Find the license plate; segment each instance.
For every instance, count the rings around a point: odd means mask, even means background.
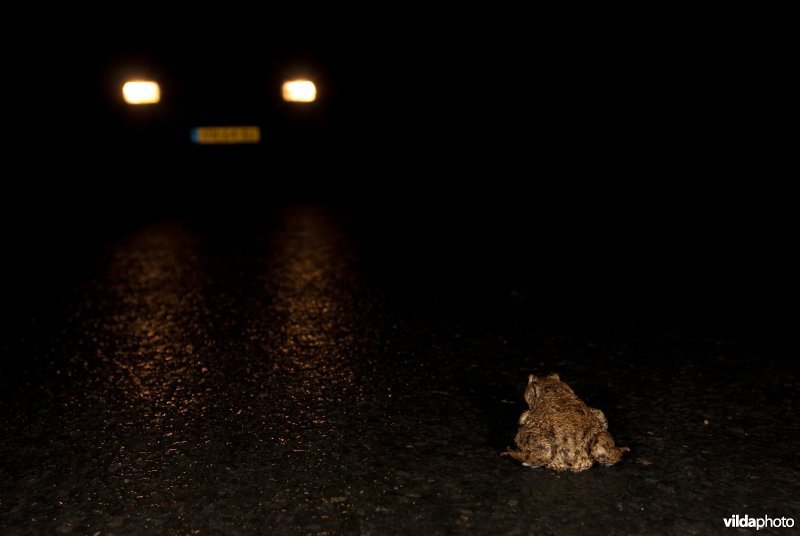
[[[191,138],[194,143],[199,144],[255,144],[260,142],[261,134],[259,126],[216,126],[214,127],[196,127],[191,130]]]

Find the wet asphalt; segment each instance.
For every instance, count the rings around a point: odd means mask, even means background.
[[[0,533],[5,534],[700,534],[727,534],[722,518],[739,515],[800,518],[797,338],[793,317],[774,312],[777,298],[761,299],[752,284],[730,292],[741,271],[711,286],[711,272],[666,282],[671,270],[644,271],[633,281],[629,262],[614,261],[606,271],[585,268],[615,259],[615,251],[570,253],[529,229],[514,232],[478,223],[482,215],[470,212],[405,226],[392,215],[317,206],[272,207],[257,221],[219,225],[188,217],[158,218],[106,232],[85,248],[86,235],[65,233],[48,254],[31,245],[22,260],[7,260],[5,327],[0,365]],[[526,468],[498,454],[512,443],[528,373],[558,372],[589,405],[603,409],[617,443],[631,449],[620,464],[576,474]]]

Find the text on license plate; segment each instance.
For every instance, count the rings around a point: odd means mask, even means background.
[[[260,126],[204,126],[191,129],[191,138],[194,143],[199,144],[252,144],[259,143],[261,138]]]

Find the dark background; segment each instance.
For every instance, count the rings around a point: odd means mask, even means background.
[[[395,14],[374,17],[360,25],[345,11],[310,17],[277,14],[262,20],[227,11],[210,23],[208,15],[164,13],[156,20],[109,15],[103,24],[44,24],[8,58],[14,77],[6,116],[10,178],[6,183],[4,219],[8,246],[45,256],[66,244],[59,233],[89,237],[120,225],[187,215],[213,223],[257,217],[262,207],[307,202],[339,205],[366,218],[384,214],[388,232],[411,237],[413,228],[446,234],[454,249],[488,247],[485,257],[513,267],[532,263],[580,273],[589,288],[614,286],[619,300],[655,293],[660,300],[644,299],[654,311],[692,300],[696,305],[681,315],[783,324],[796,292],[792,247],[796,217],[783,160],[790,144],[786,134],[784,34],[756,16],[746,22],[741,13],[542,13],[532,20],[517,20],[513,13]],[[259,124],[264,141],[256,147],[198,147],[189,143],[188,129],[203,124]],[[138,76],[152,77],[162,84],[163,102],[153,108],[127,107],[119,97],[121,81]],[[320,90],[319,102],[305,108],[279,102],[280,81],[299,75],[314,78]]]

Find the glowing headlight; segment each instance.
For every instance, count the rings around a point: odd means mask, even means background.
[[[157,82],[151,81],[128,81],[123,85],[122,89],[124,100],[129,104],[153,104],[160,102],[160,88]]]
[[[309,80],[294,80],[284,82],[282,88],[282,95],[284,100],[288,102],[297,102],[306,103],[315,101],[316,99],[317,92],[315,84]]]

